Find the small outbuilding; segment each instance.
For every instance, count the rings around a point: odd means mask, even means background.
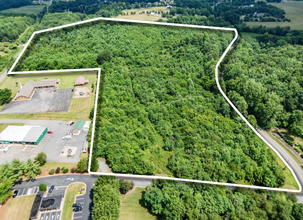
[[[83,127],[83,131],[88,131],[90,127],[90,123],[92,123],[90,121],[86,121]]]
[[[85,123],[85,121],[81,120],[80,120],[76,122],[73,128],[72,133],[74,135],[79,135],[82,130]]]
[[[89,80],[84,78],[85,77],[79,76],[81,77],[76,78],[74,86],[82,86],[89,83]]]

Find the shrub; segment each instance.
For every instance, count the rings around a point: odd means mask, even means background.
[[[53,175],[55,172],[54,168],[53,170],[52,168],[49,172],[50,175]]]
[[[62,171],[66,168],[64,167],[62,167],[61,170]]]
[[[38,154],[35,158],[36,161],[39,162],[40,166],[43,166],[46,162],[47,157],[45,153],[41,152],[42,153],[38,153]]]
[[[56,174],[59,174],[60,172],[60,167],[57,167],[55,171]]]
[[[47,185],[45,184],[40,184],[39,187],[39,191],[46,191],[47,187]]]
[[[71,171],[71,173],[75,173],[76,169],[74,168],[72,168]]]
[[[42,171],[40,168],[37,170],[37,174],[39,175],[43,172]]]
[[[9,49],[5,48],[4,51],[5,53],[9,53]]]
[[[66,173],[70,170],[68,168],[64,168],[63,171],[63,173]]]
[[[299,153],[301,153],[301,150],[297,147],[294,148],[295,150],[296,151]]]
[[[121,194],[125,194],[130,190],[133,188],[134,184],[134,182],[133,181],[129,182],[131,181],[121,180],[123,179],[119,180],[119,189]]]

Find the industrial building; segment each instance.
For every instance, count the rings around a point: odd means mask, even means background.
[[[73,128],[72,133],[74,135],[79,135],[82,130],[85,123],[85,121],[81,120],[80,120],[76,122]]]
[[[26,126],[9,126],[2,131],[0,135],[0,142],[3,144],[15,144],[13,143],[25,144],[38,145],[43,138],[47,132],[49,130],[45,127],[41,127],[29,126],[24,125]]]

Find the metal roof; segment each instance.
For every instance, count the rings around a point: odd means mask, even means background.
[[[27,142],[36,142],[42,134],[45,131],[46,127],[31,127],[31,128],[27,134],[23,139],[22,141]]]
[[[34,88],[38,87],[51,86],[55,86],[56,84],[57,79],[46,79],[48,80],[34,81],[31,80],[26,83],[25,84],[23,87],[18,89],[18,95],[17,93],[16,98],[23,96],[26,97],[30,97],[31,94],[34,89]]]
[[[46,127],[42,127],[26,126],[27,125],[21,126],[12,126],[10,125],[2,131],[0,135],[0,139],[1,141],[5,141],[22,142],[22,141],[27,142],[36,142],[45,130],[46,129],[48,129]]]
[[[77,129],[81,130],[83,127],[85,123],[85,121],[81,120],[80,120],[76,122],[73,128],[73,129]]]

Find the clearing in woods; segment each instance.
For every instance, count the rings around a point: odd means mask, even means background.
[[[120,15],[116,18],[123,19],[137,20],[146,21],[156,21],[160,19],[161,17],[161,14],[157,15],[148,15],[147,12],[167,12],[170,10],[165,8],[167,7],[151,7],[153,8],[136,9],[124,10],[122,11],[126,14],[124,15]],[[143,11],[146,12],[143,14],[139,14]],[[131,14],[131,12],[136,12],[136,14]],[[164,20],[166,20],[166,18],[162,18]],[[128,16],[127,14],[128,12]]]

